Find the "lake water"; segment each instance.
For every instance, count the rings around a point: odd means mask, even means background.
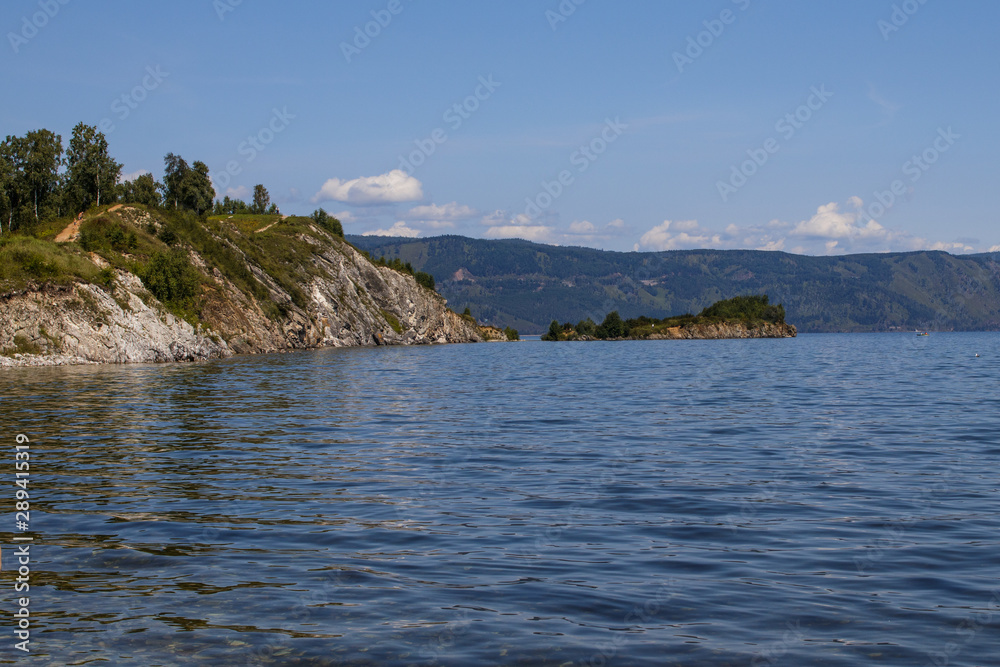
[[[18,432],[31,437],[31,664],[384,665],[1000,665],[1000,334],[879,335],[805,335],[787,340],[492,344],[411,348],[339,349],[182,365],[5,370],[0,375],[0,413],[9,453],[6,474],[13,495],[13,437]],[[13,510],[3,543],[2,662],[25,661],[13,647]]]

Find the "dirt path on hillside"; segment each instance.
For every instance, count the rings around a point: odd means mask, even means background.
[[[81,212],[76,219],[54,238],[56,243],[61,243],[77,241],[79,237],[80,226],[84,218],[84,214]],[[123,204],[116,204],[108,209],[108,213],[114,212],[122,208]]]
[[[55,243],[62,243],[76,241],[79,237],[79,233],[80,225],[83,220],[83,213],[80,213],[76,219],[55,237]]]

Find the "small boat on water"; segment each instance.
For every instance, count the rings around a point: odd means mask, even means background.
[[[930,333],[926,332],[917,331],[916,334],[918,336],[929,336],[929,334]]]

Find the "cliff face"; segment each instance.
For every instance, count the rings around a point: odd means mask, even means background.
[[[674,327],[667,329],[667,333],[658,333],[648,336],[652,340],[677,339],[733,339],[756,338],[788,338],[797,336],[797,330],[794,325],[763,322],[750,326],[741,322],[724,323],[699,324],[682,327]]]
[[[255,353],[334,346],[384,345],[472,342],[482,341],[478,327],[447,309],[443,297],[417,284],[413,277],[383,266],[376,266],[347,243],[315,230],[317,235],[299,238],[317,244],[316,252],[310,256],[309,279],[297,285],[298,299],[261,268],[247,258],[247,269],[265,286],[272,302],[281,305],[281,317],[269,317],[261,300],[239,289],[191,248],[186,249],[192,264],[201,271],[199,326],[172,315],[145,287],[137,276],[123,269],[114,270],[114,280],[107,286],[79,282],[61,285],[36,284],[0,295],[0,366],[183,361],[226,357],[238,353]],[[99,256],[91,255],[95,264],[108,266]]]

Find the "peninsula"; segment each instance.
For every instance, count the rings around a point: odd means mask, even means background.
[[[554,319],[542,340],[549,341],[626,340],[707,339],[753,338],[787,338],[797,336],[796,326],[785,323],[785,313],[783,305],[770,305],[768,295],[747,295],[720,301],[704,309],[697,315],[688,314],[661,319],[645,317],[623,320],[617,311],[610,312],[599,326],[590,317],[574,325],[570,323],[561,324]]]

